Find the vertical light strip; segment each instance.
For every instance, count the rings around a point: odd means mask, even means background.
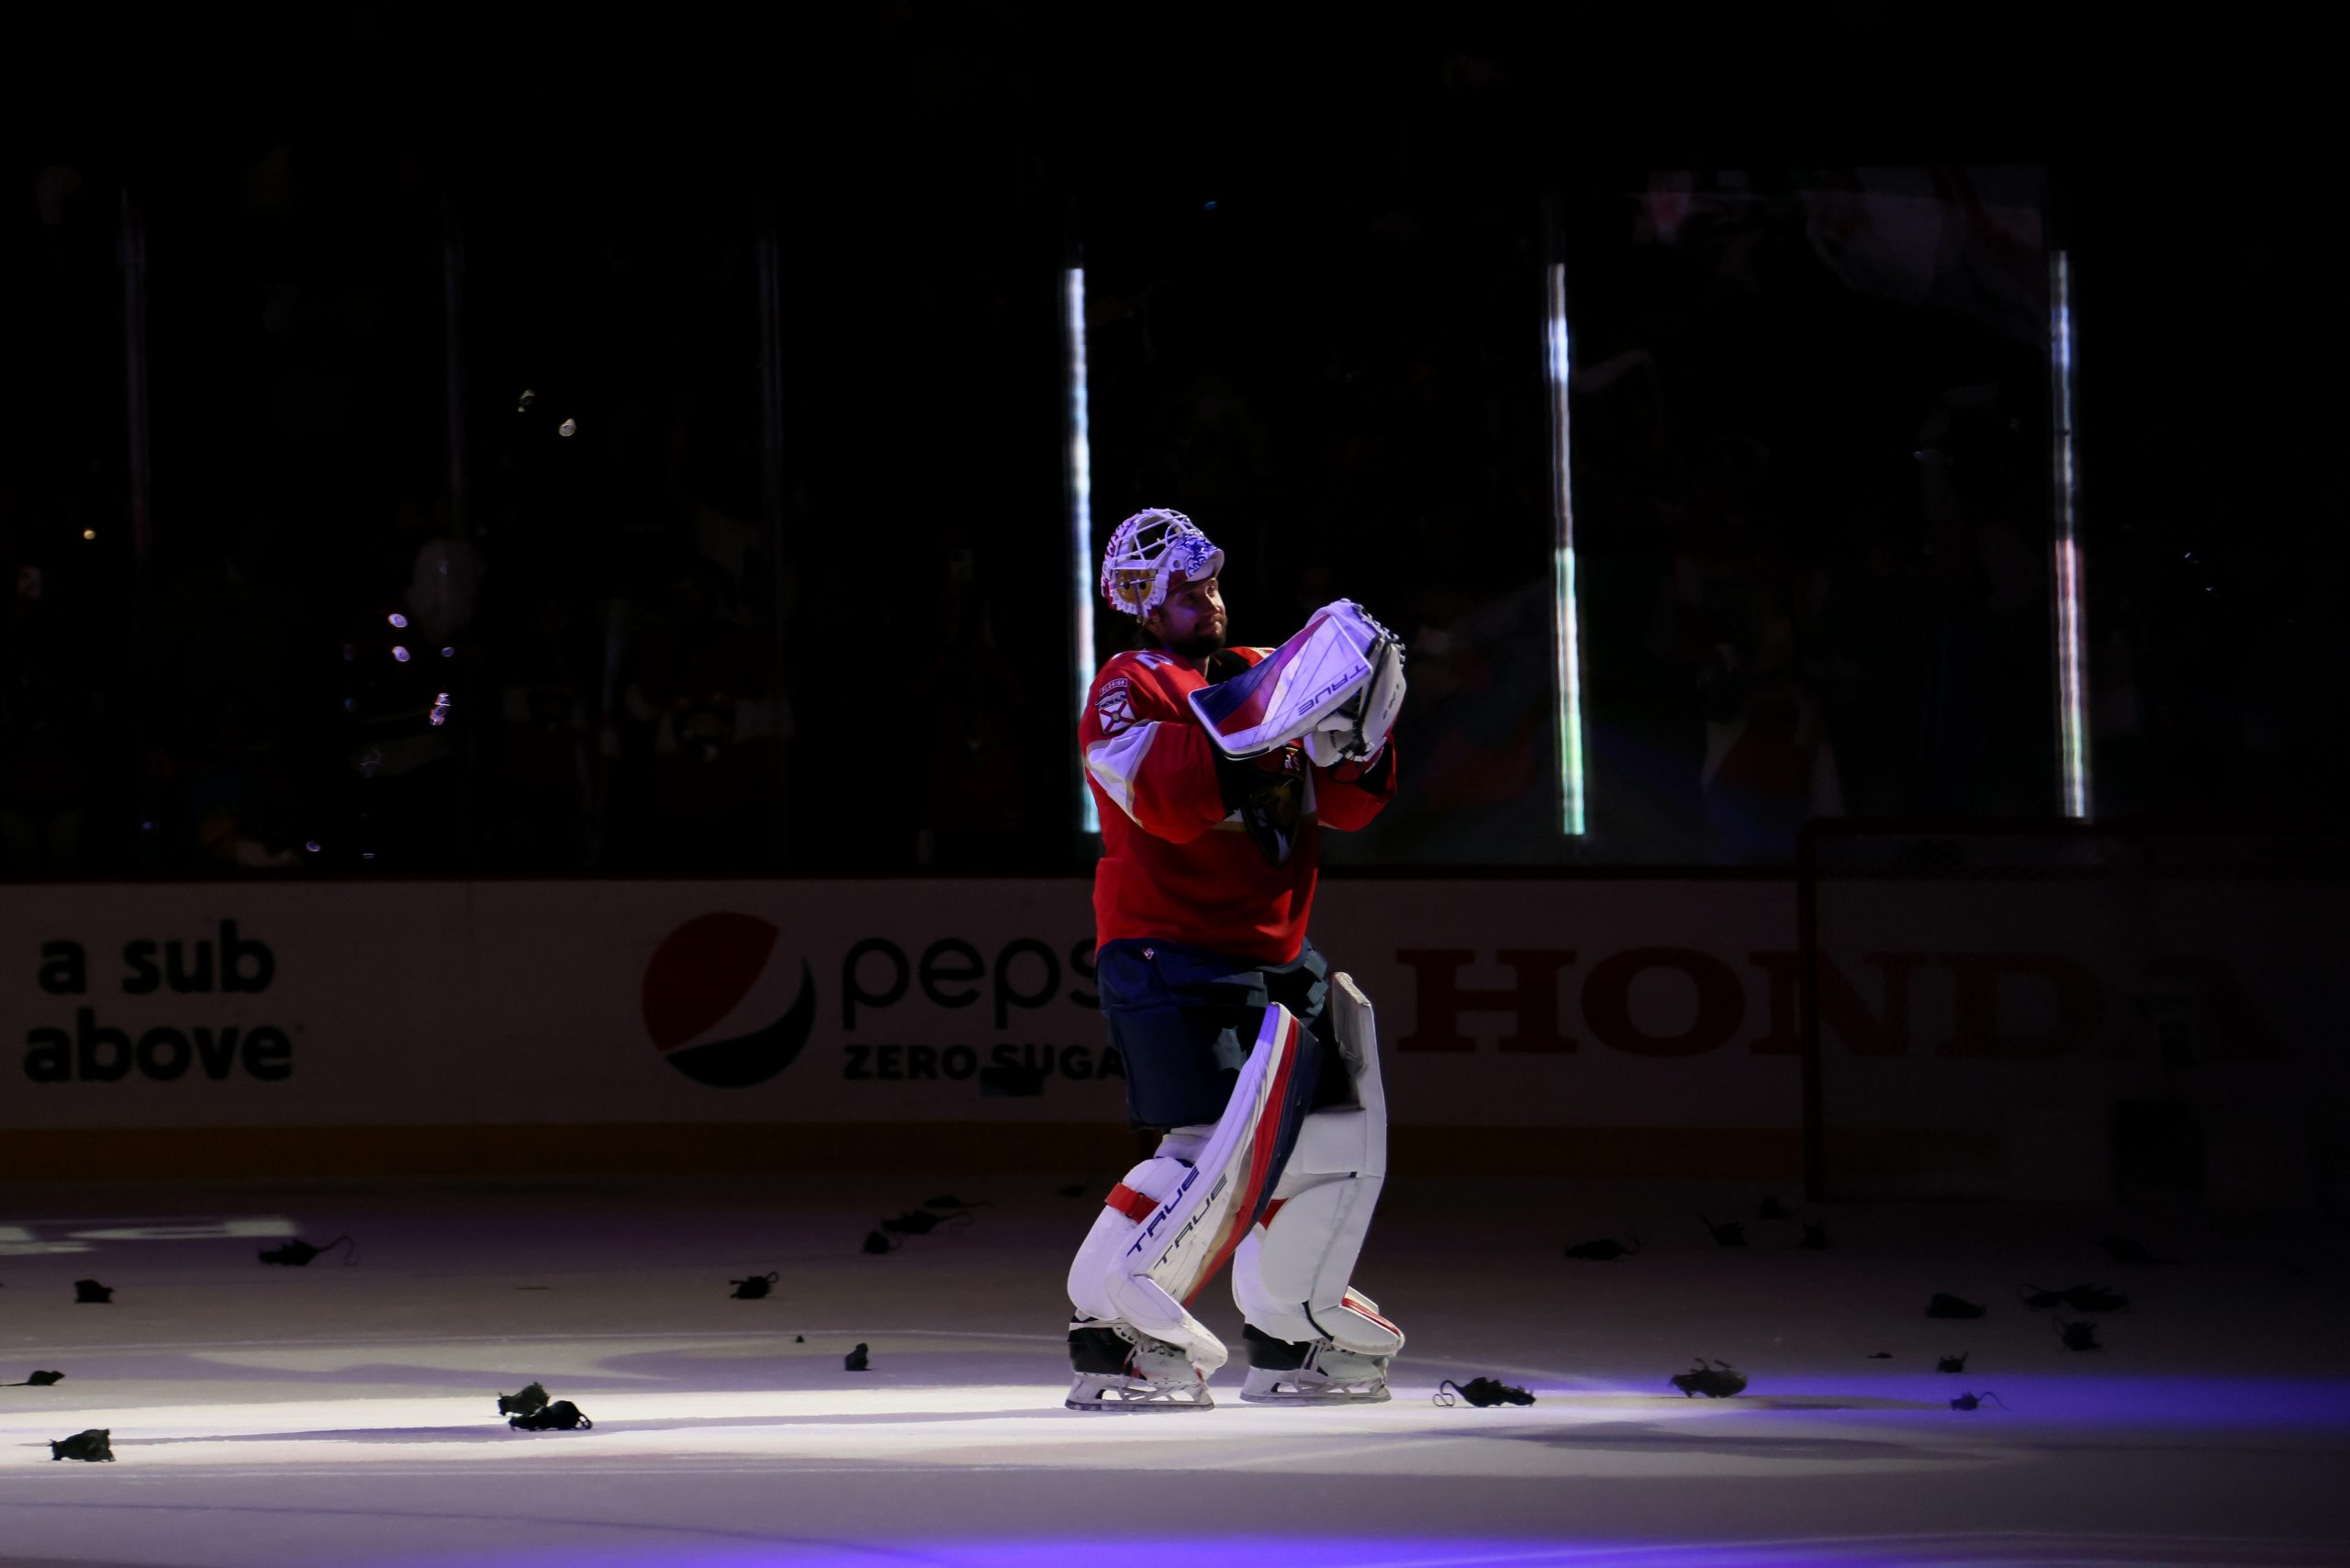
[[[2068,252],[2055,249],[2051,258],[2051,339],[2054,538],[2053,552],[2055,595],[2055,646],[2063,813],[2068,818],[2087,819],[2093,813],[2087,707],[2087,666],[2083,565],[2076,518],[2076,469],[2074,439],[2074,344]]]
[[[1563,833],[1572,838],[1585,834],[1585,779],[1581,693],[1580,644],[1572,504],[1569,409],[1570,340],[1566,311],[1564,263],[1551,262],[1547,268],[1546,345],[1552,434],[1552,496],[1554,521],[1554,628],[1559,755]]]
[[[1076,720],[1081,722],[1093,674],[1094,636],[1093,610],[1094,581],[1091,534],[1088,370],[1085,331],[1085,270],[1080,265],[1065,271],[1064,330],[1067,351],[1067,458],[1072,576],[1072,661]],[[1077,761],[1080,832],[1098,834],[1101,825],[1092,790],[1086,785],[1081,756]]]

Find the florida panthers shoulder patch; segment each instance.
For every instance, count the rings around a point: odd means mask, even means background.
[[[1129,679],[1122,675],[1105,682],[1095,700],[1095,707],[1104,737],[1118,734],[1138,722],[1132,702]]]

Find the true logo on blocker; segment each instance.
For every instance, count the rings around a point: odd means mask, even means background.
[[[699,916],[677,928],[658,945],[646,967],[642,988],[643,1019],[655,1046],[670,1066],[699,1082],[716,1087],[744,1087],[767,1081],[790,1065],[808,1043],[817,1010],[817,995],[809,964],[779,949],[780,930],[768,921],[743,913],[721,913]]]

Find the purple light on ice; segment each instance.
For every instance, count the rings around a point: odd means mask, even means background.
[[[1120,1539],[1114,1559],[1120,1568],[1194,1568],[1204,1561],[1225,1568],[1915,1568],[1960,1561],[1983,1563],[2142,1562],[2165,1543],[2160,1536],[2133,1536],[2119,1556],[2109,1537],[1987,1529],[1920,1534],[1831,1536],[1723,1542],[1480,1537],[1288,1537]],[[904,1534],[883,1537],[867,1545],[791,1538],[754,1542],[724,1539],[731,1531],[618,1526],[614,1533],[641,1529],[665,1537],[656,1542],[567,1545],[436,1559],[447,1568],[1100,1568],[1108,1558],[1099,1541],[1082,1537],[979,1540]],[[2180,1542],[2191,1552],[2207,1540]]]
[[[390,625],[397,629],[405,629],[408,624],[408,618],[404,615],[394,611],[387,618]]]
[[[395,645],[392,649],[393,655],[397,662],[405,663],[409,661],[411,655],[408,650],[403,645]]]

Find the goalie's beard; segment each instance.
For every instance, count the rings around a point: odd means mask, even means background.
[[[1192,661],[1203,660],[1227,645],[1224,629],[1198,633],[1191,637],[1170,642],[1159,640],[1146,628],[1139,630],[1139,643],[1146,647],[1156,647],[1182,659]]]

